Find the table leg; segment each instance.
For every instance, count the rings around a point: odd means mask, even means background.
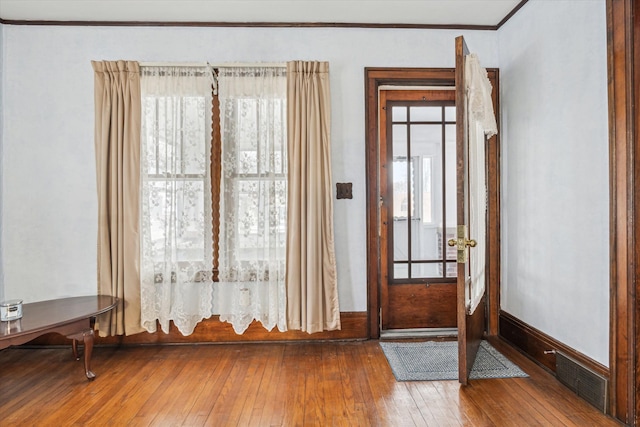
[[[85,374],[88,380],[93,380],[97,376],[91,370],[90,365],[93,347],[94,337],[94,333],[93,329],[86,329],[78,333],[69,336],[67,337],[73,340],[72,345],[74,356],[79,360],[77,349],[77,345],[76,341],[83,340],[84,346],[84,360]]]

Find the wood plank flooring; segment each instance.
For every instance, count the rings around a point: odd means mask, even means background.
[[[464,388],[455,381],[427,382],[396,382],[377,341],[306,343],[270,343],[94,348],[92,368],[98,377],[90,383],[84,377],[82,362],[73,359],[70,348],[7,349],[0,352],[0,425],[41,426],[122,426],[513,426],[608,426],[620,425],[573,394],[548,373],[502,342],[493,340],[492,344],[529,374],[529,378],[473,380]]]

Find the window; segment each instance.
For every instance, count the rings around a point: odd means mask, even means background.
[[[256,93],[239,92],[227,78],[231,71],[223,71],[219,78],[230,88],[218,97],[204,81],[200,88],[189,87],[186,91],[177,84],[163,90],[153,89],[147,79],[142,100],[143,110],[143,147],[145,155],[142,163],[144,210],[143,214],[148,239],[143,244],[154,264],[154,282],[161,283],[168,274],[174,283],[178,274],[183,276],[181,281],[207,281],[211,270],[214,281],[218,279],[220,261],[227,266],[226,280],[238,281],[238,273],[253,280],[269,276],[271,252],[275,252],[283,264],[286,233],[286,91],[260,93],[259,85],[250,86]],[[284,88],[284,70],[280,70],[278,84]],[[244,70],[240,80],[251,79]]]
[[[253,320],[260,320],[269,331],[277,324],[280,330],[286,330],[285,309],[285,262],[287,200],[286,69],[277,67],[221,68],[216,79],[209,68],[167,67],[143,69],[141,80],[142,104],[142,161],[141,314],[143,326],[153,333],[157,320],[166,333],[172,320],[184,334],[191,333],[198,321],[217,313],[222,321],[230,321],[237,333],[242,333]]]
[[[237,163],[224,164],[225,206],[237,214],[233,232],[236,237],[234,254],[238,263],[246,263],[252,260],[263,260],[269,234],[273,236],[280,251],[284,251],[286,234],[286,132],[284,128],[286,109],[285,98],[266,100],[243,98],[227,104],[234,112],[226,119],[236,121],[224,134],[227,151],[223,155],[225,159],[233,158],[237,159]],[[265,133],[261,134],[263,128],[271,129]]]
[[[219,74],[222,147],[219,258],[220,281],[230,282],[265,281],[279,281],[284,289],[287,199],[286,166],[287,162],[286,117],[286,75],[284,69],[262,68],[221,69]]]
[[[154,282],[161,283],[168,273],[173,283],[181,276],[180,281],[200,281],[208,276],[207,271],[211,271],[212,242],[211,223],[212,214],[211,207],[210,149],[211,143],[211,87],[203,75],[199,94],[193,87],[154,89],[150,87],[153,83],[143,79],[147,83],[145,92],[142,97],[142,176],[143,248],[154,265]]]
[[[134,113],[133,125],[141,124],[141,192],[133,191],[126,201],[134,206],[141,205],[140,274],[141,324],[150,332],[155,332],[157,321],[166,333],[172,320],[183,334],[189,335],[200,320],[219,313],[221,321],[230,321],[237,333],[242,333],[255,319],[270,331],[276,324],[281,331],[287,330],[287,291],[300,293],[314,304],[316,292],[306,295],[304,291],[311,285],[322,291],[320,303],[330,308],[327,312],[308,315],[303,303],[291,309],[297,312],[292,324],[294,328],[310,331],[339,328],[333,235],[330,171],[328,63],[315,61],[292,61],[283,66],[220,67],[217,80],[219,93],[216,98],[213,70],[208,66],[140,66],[141,121]],[[287,146],[290,142],[294,153],[320,151],[312,155],[314,164],[319,163],[321,167],[305,169],[306,161],[293,162],[298,173],[290,175],[294,186],[303,189],[294,206],[287,203]],[[303,237],[313,236],[311,245],[321,249],[321,258],[306,256],[305,250],[294,250],[289,266],[299,278],[297,285],[285,289],[287,239],[292,238],[291,247],[304,246]],[[121,156],[137,166],[139,158],[137,135],[131,137],[131,152]],[[305,280],[298,272],[311,263],[319,273],[315,278]],[[293,128],[309,129],[313,132],[294,133],[288,142],[286,133],[288,123]],[[291,225],[313,225],[289,233],[286,222],[291,214]],[[124,232],[136,239],[137,223]],[[309,198],[321,208],[308,211]],[[287,112],[288,94],[296,107]],[[138,182],[137,173],[131,173],[130,182]],[[297,89],[288,93],[287,82]],[[291,79],[287,79],[287,69],[291,70]],[[316,211],[324,212],[318,219]]]
[[[177,100],[181,105],[178,110],[184,121],[193,120],[195,125],[189,131],[180,135],[181,141],[173,144],[165,138],[160,128],[164,122],[159,118],[170,108],[166,106],[176,100],[166,97],[145,97],[143,104],[145,116],[157,118],[147,128],[145,174],[147,185],[147,193],[152,202],[149,206],[150,229],[153,248],[153,260],[161,261],[163,249],[162,242],[170,231],[163,222],[162,215],[167,209],[167,203],[171,202],[171,192],[185,196],[176,199],[176,218],[180,218],[175,236],[178,261],[204,261],[205,255],[204,239],[200,238],[204,233],[205,203],[204,193],[209,190],[207,167],[199,160],[206,155],[205,123],[196,120],[198,113],[204,111],[204,97],[185,97]],[[160,152],[166,153],[176,149],[175,162],[168,162],[168,156],[161,156]]]

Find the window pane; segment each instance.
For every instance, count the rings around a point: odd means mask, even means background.
[[[287,173],[286,164],[287,160],[286,155],[284,144],[276,143],[273,147],[273,151],[270,158],[270,166],[268,170],[276,174],[283,175]],[[286,137],[281,140],[286,144]]]
[[[431,121],[442,121],[442,107],[438,106],[421,106],[419,107],[410,107],[410,119],[412,122]]]
[[[182,100],[182,111],[184,125],[181,130],[179,143],[180,147],[178,160],[180,163],[179,168],[179,173],[203,175],[209,164],[209,159],[205,159],[205,155],[206,150],[205,145],[209,139],[210,130],[206,130],[206,120],[203,119],[207,113],[205,106],[205,101],[204,97],[184,97]]]
[[[151,175],[159,174],[157,160],[158,140],[157,127],[154,123],[157,112],[157,105],[154,98],[146,97],[142,99],[142,110],[143,130],[144,133],[142,139],[146,148],[145,152],[140,154],[146,155],[146,163],[145,161],[146,170],[142,172]]]
[[[179,175],[183,174],[204,175],[208,166],[208,159],[205,160],[206,146],[209,136],[206,129],[208,123],[204,119],[206,112],[204,97],[192,96],[145,96],[142,103],[143,117],[144,124],[143,128],[146,151],[147,174],[154,175]]]
[[[238,163],[236,168],[238,174],[258,174],[258,154],[257,150],[241,150],[238,154],[237,159]]]
[[[262,180],[240,179],[236,181],[237,206],[236,227],[237,260],[243,260],[268,259],[267,254],[281,253],[283,257],[286,240],[286,180]]]
[[[204,182],[200,180],[189,180],[173,181],[160,180],[156,181],[146,181],[144,194],[148,196],[147,213],[149,220],[152,258],[154,262],[197,261],[204,259],[205,247],[205,205]],[[175,209],[174,216],[166,215],[173,205]],[[166,244],[169,240],[175,243],[173,247]],[[168,248],[173,248],[171,253],[166,252]]]
[[[286,159],[283,155],[286,151],[286,134],[285,123],[286,101],[281,99],[237,99],[235,102],[237,110],[234,114],[233,128],[226,131],[235,132],[236,141],[226,145],[238,151],[236,170],[238,174],[253,174],[257,175],[272,174],[286,174]]]

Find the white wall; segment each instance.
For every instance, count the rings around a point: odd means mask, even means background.
[[[90,61],[102,59],[129,59],[143,61],[271,62],[298,59],[326,60],[330,62],[333,118],[332,133],[333,145],[332,160],[333,182],[353,182],[353,200],[335,200],[336,251],[338,262],[338,284],[342,311],[366,311],[366,245],[364,111],[364,67],[454,67],[454,38],[463,33],[470,47],[478,53],[487,67],[497,67],[497,33],[488,31],[477,32],[376,29],[298,28],[143,28],[20,26],[4,26],[4,95],[3,160],[4,174],[2,208],[5,289],[7,298],[24,298],[26,302],[70,295],[92,294],[96,292],[96,199],[93,136],[93,74]]]
[[[602,0],[546,1],[531,0],[496,33],[432,30],[191,28],[147,28],[0,26],[0,153],[0,298],[23,298],[27,302],[63,296],[93,294],[96,290],[96,200],[93,140],[93,76],[90,59],[127,59],[150,61],[270,62],[297,59],[329,60],[331,64],[333,123],[333,182],[354,182],[354,200],[335,200],[336,247],[341,311],[366,311],[365,153],[364,148],[364,67],[453,67],[454,37],[463,33],[471,50],[479,53],[484,66],[501,68],[502,204],[502,309],[605,365],[608,361],[608,168],[605,11]]]
[[[502,309],[599,362],[608,366],[609,330],[609,227],[607,87],[605,1],[530,1],[498,31],[502,122],[502,274],[501,305]]]

